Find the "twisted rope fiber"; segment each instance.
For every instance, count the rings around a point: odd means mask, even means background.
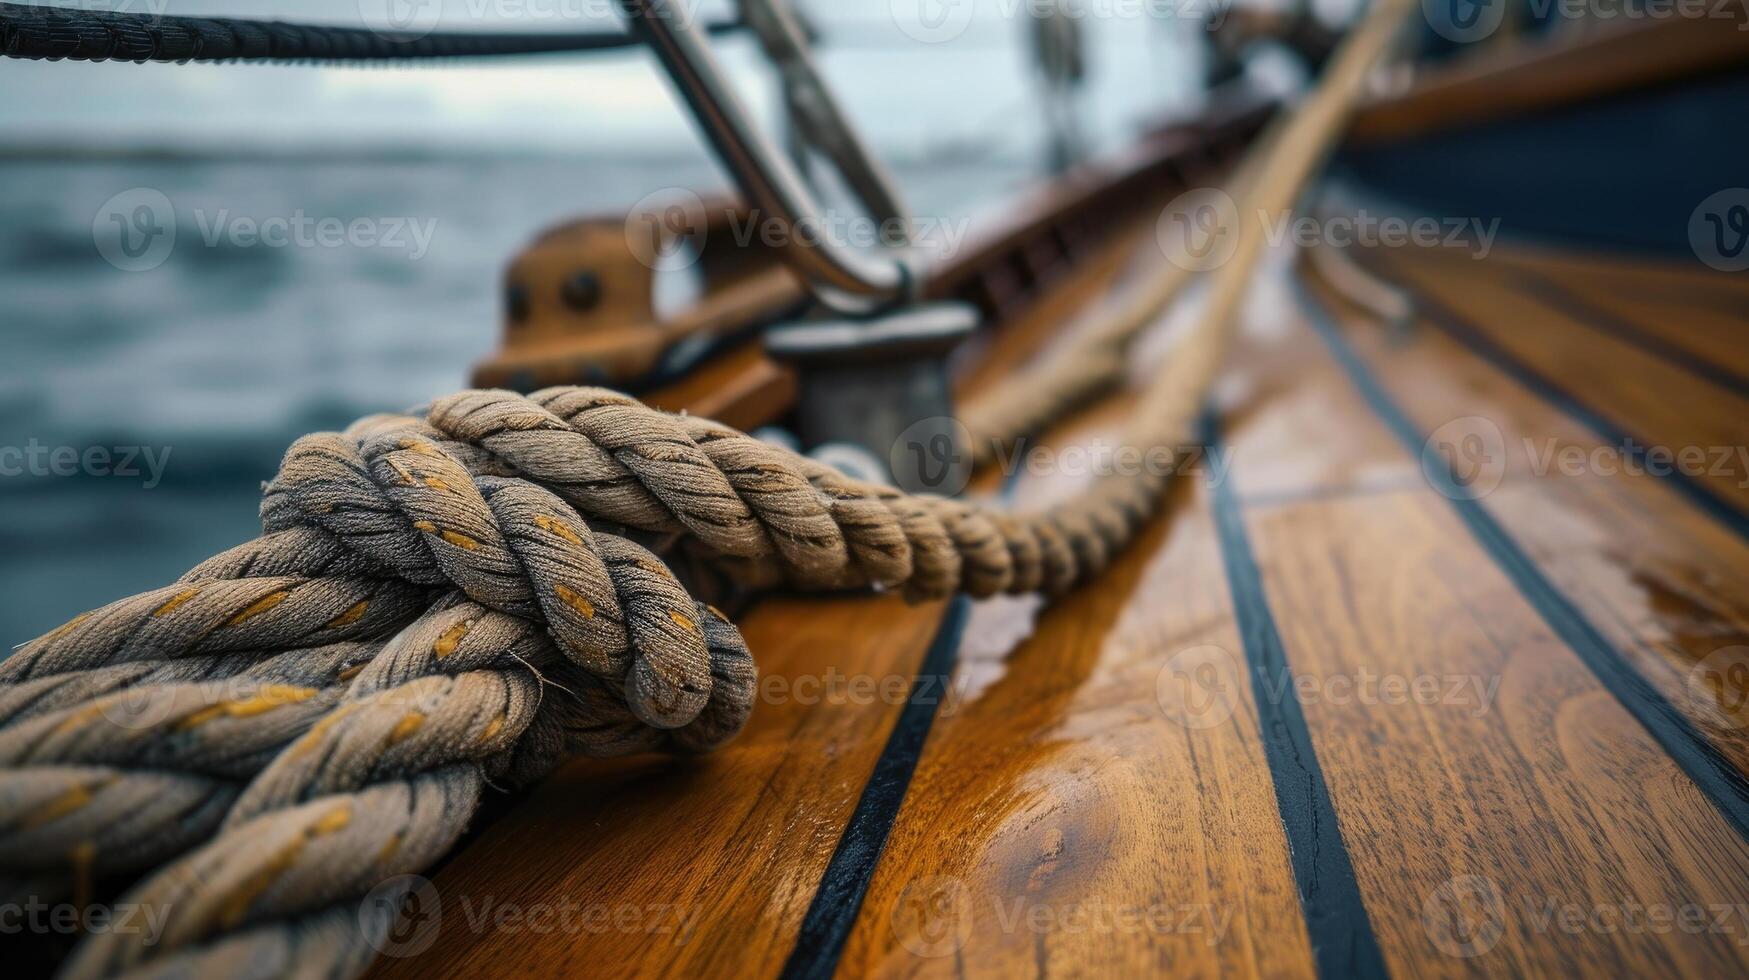
[[[0,704],[13,711],[0,730],[0,827],[28,838],[0,849],[6,884],[33,883],[66,869],[149,871],[123,899],[166,911],[166,931],[155,946],[118,931],[88,937],[67,967],[68,976],[159,976],[211,972],[354,974],[393,918],[393,906],[360,908],[359,898],[387,879],[428,868],[462,833],[488,781],[534,779],[565,753],[709,748],[735,733],[751,704],[754,668],[735,628],[689,597],[655,555],[590,521],[675,537],[754,579],[820,589],[865,584],[926,596],[1066,589],[1098,573],[1155,509],[1166,479],[1155,470],[1100,479],[1078,497],[1036,514],[1014,514],[872,486],[713,422],[663,413],[602,389],[561,387],[532,395],[468,391],[433,404],[424,423],[389,416],[297,441],[263,499],[264,536],[203,563],[174,586],[107,605],[28,645],[0,666]],[[1236,258],[1218,272],[1209,309],[1144,395],[1127,442],[1176,448],[1185,444],[1225,351],[1243,284],[1262,244],[1243,226]],[[1290,204],[1357,88],[1408,7],[1394,0],[1376,6],[1274,151],[1257,182]]]
[[[610,50],[639,44],[630,34],[608,31],[575,33],[439,32],[419,33],[230,18],[205,18],[63,8],[36,4],[0,3],[0,53],[12,59],[153,62],[294,61],[307,62],[378,60],[396,61]],[[719,34],[742,29],[737,21],[704,24],[706,32]]]
[[[603,752],[712,747],[741,727],[753,692],[752,663],[732,626],[688,598],[654,556],[626,540],[598,533],[553,494],[531,481],[473,473],[426,428],[373,426],[298,440],[263,498],[264,537],[205,562],[173,587],[111,604],[23,648],[0,668],[0,698],[15,711],[0,737],[0,822],[24,831],[0,859],[39,878],[76,854],[89,871],[161,867],[126,898],[169,911],[170,928],[155,948],[114,932],[90,938],[69,968],[73,976],[210,963],[255,947],[303,948],[287,937],[320,927],[339,971],[349,969],[370,935],[337,944],[336,920],[372,883],[429,865],[462,831],[492,773],[532,779],[568,747]],[[665,414],[598,389],[556,389],[529,399],[503,392],[468,392],[437,404],[430,417],[459,431],[491,419],[483,441],[504,459],[543,466],[539,443],[557,436],[584,466],[566,474],[566,493],[635,528],[707,534],[731,558],[774,561],[793,582],[836,587],[859,577],[930,594],[965,586],[984,594],[1046,580],[1061,589],[1096,571],[1148,513],[1156,481],[1121,492],[1094,492],[1074,506],[1024,519],[867,485],[722,426]],[[399,625],[421,586],[455,589],[384,643],[359,643],[374,595],[387,594],[386,621]],[[581,696],[546,700],[578,721],[540,716],[540,669],[570,668]],[[211,681],[233,674],[259,683],[247,696],[214,697]],[[608,449],[574,441],[599,423],[621,436]],[[293,648],[253,666],[247,650]],[[369,830],[347,830],[362,811],[373,813]]]
[[[625,539],[599,533],[552,492],[529,480],[482,474],[500,460],[541,470],[596,516],[654,532],[678,528],[752,567],[775,568],[798,585],[837,587],[854,580],[903,587],[920,596],[1067,586],[1097,571],[1149,511],[1158,484],[1119,482],[1052,513],[1021,518],[863,483],[720,425],[663,413],[601,389],[555,389],[530,399],[504,392],[467,392],[436,404],[430,428],[377,422],[298,440],[263,498],[264,536],[201,564],[176,585],[110,604],[26,646],[0,667],[0,701],[12,710],[0,738],[0,824],[20,831],[0,852],[8,869],[39,881],[74,856],[89,874],[158,867],[126,899],[167,909],[171,928],[154,948],[116,932],[89,938],[69,968],[73,976],[168,968],[263,947],[309,951],[287,937],[317,928],[333,940],[336,920],[373,882],[428,866],[464,829],[487,777],[533,778],[565,749],[605,752],[712,747],[738,730],[751,704],[754,670],[737,633],[714,612],[691,601],[654,555]],[[539,670],[564,670],[569,697],[540,698]],[[328,944],[343,971],[371,938],[357,930],[352,942]],[[455,436],[478,429],[486,457]],[[372,813],[369,830],[350,829],[354,812]],[[561,439],[564,455],[543,457],[544,442]],[[217,681],[250,680],[244,695]]]
[[[963,412],[962,420],[970,435],[970,445],[977,465],[994,463],[999,455],[1121,384],[1129,368],[1129,354],[1137,339],[1169,309],[1197,277],[1192,267],[1168,261],[1110,305],[1095,311],[1059,349],[1046,352],[1023,369],[999,381]],[[1228,191],[1236,200],[1244,197],[1273,141],[1270,132],[1259,137],[1228,184]]]
[[[462,761],[520,782],[539,774],[561,749],[601,755],[655,749],[707,750],[738,731],[752,703],[753,667],[737,632],[712,610],[692,602],[655,557],[629,541],[592,533],[580,517],[536,486],[470,473],[415,428],[358,437],[316,436],[295,446],[264,504],[268,535],[205,562],[176,586],[115,603],[29,645],[0,667],[8,723],[0,736],[0,825],[18,830],[0,849],[9,878],[35,885],[71,859],[87,873],[149,868],[220,830],[202,854],[263,832],[238,821],[313,798],[358,796]],[[362,836],[332,856],[333,865],[387,877],[427,866],[464,828],[478,797],[475,777],[445,776],[437,804],[414,809],[382,830],[438,840],[435,850],[365,851]],[[354,907],[363,890],[322,877],[322,890],[290,884],[290,905],[259,896],[217,912],[180,901],[174,924],[205,915],[171,937],[232,933],[264,907],[286,921],[325,902]],[[563,620],[545,623],[536,601],[504,575],[506,549],[566,602]],[[116,972],[142,951],[113,935],[90,940],[78,961],[91,976]],[[295,650],[313,639],[350,640],[394,631],[428,602],[422,583],[462,586],[388,641]],[[478,537],[436,533],[423,552],[405,546],[432,509]],[[189,873],[193,857],[171,864],[140,887],[148,902]],[[539,702],[535,668],[551,669],[564,695],[545,699],[544,722],[530,707]],[[521,530],[507,539],[477,521],[493,506]],[[226,867],[274,857],[258,847],[235,845]],[[305,504],[342,531],[291,524]],[[276,926],[247,945],[283,947],[287,933]],[[348,508],[334,505],[336,481],[358,492]],[[253,666],[251,650],[289,648],[290,652]],[[368,940],[354,926],[350,943],[328,944],[338,956]],[[521,616],[460,599],[469,591]],[[256,684],[212,686],[211,680],[243,675]],[[384,514],[398,505],[402,528],[384,527]],[[278,865],[268,864],[250,882],[275,879]],[[372,465],[394,495],[368,480]],[[513,750],[539,761],[508,765]],[[295,764],[326,759],[327,771]],[[387,568],[401,578],[369,579]],[[435,495],[460,498],[445,509]]]

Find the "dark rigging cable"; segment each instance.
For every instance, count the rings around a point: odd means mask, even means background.
[[[242,61],[308,62],[487,57],[549,53],[606,51],[637,46],[640,42],[630,34],[614,31],[562,33],[416,32],[299,24],[234,18],[185,17],[69,9],[32,4],[0,3],[0,55],[20,59],[188,63]],[[712,35],[742,30],[740,21],[718,21],[703,26]]]

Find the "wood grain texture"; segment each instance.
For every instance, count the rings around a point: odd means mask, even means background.
[[[417,957],[379,961],[380,976],[463,975],[509,976],[773,973],[782,962],[830,853],[890,727],[897,705],[884,698],[896,682],[902,700],[919,652],[932,636],[941,605],[907,607],[899,598],[769,599],[739,624],[761,664],[761,695],[748,729],[726,748],[696,761],[644,757],[611,763],[583,761],[567,766],[453,860],[433,879],[445,911],[436,945]],[[470,905],[522,911],[573,909],[574,927],[542,932],[488,918],[476,929],[466,913]],[[872,679],[878,692],[869,699],[833,693],[833,678]]]
[[[1704,976],[1749,970],[1749,845],[1536,612],[1386,431],[1280,290],[1264,286],[1220,399],[1234,483],[1295,682],[1292,690],[1256,690],[1247,672],[1205,486],[1189,481],[1103,579],[1044,610],[1028,599],[980,603],[838,970],[839,976],[1070,975],[1309,976],[1314,961],[1259,727],[1258,698],[1299,698],[1373,929],[1394,975],[1417,976],[1652,972]],[[781,966],[942,613],[884,596],[763,599],[741,622],[766,678],[749,731],[709,759],[578,762],[532,792],[436,875],[445,923],[429,952],[378,964],[378,974],[774,975]],[[1694,664],[1749,630],[1749,547],[1655,479],[1536,473],[1525,451],[1506,454],[1501,484],[1481,501],[1630,662],[1747,772],[1749,712],[1728,686],[1690,688]],[[1397,339],[1349,314],[1343,329],[1424,430],[1470,414],[1494,421],[1505,438],[1596,449],[1596,437],[1442,334],[1427,329]],[[1024,359],[1152,247],[1141,222],[1083,265],[1075,292],[1033,305],[967,377],[972,391]],[[1440,267],[1413,272],[1445,284],[1451,301],[1535,335],[1524,356],[1545,352],[1557,315],[1469,270],[1461,280]],[[1132,397],[1119,394],[1046,435],[1045,447],[1113,445]],[[1020,481],[1020,506],[1040,506],[1085,482],[1059,458]],[[1550,372],[1594,366],[1547,356]],[[1692,395],[1691,414],[1729,404]],[[1603,382],[1627,385],[1622,365]]]
[[[1614,457],[1590,431],[1435,329],[1421,328],[1407,338],[1395,338],[1326,291],[1313,292],[1344,327],[1346,336],[1421,430],[1432,434],[1456,422],[1458,431],[1484,431],[1475,419],[1497,428],[1503,453],[1487,478],[1500,483],[1478,499],[1522,543],[1540,567],[1654,686],[1744,771],[1749,773],[1749,693],[1713,667],[1729,667],[1732,647],[1749,647],[1749,544],[1703,515],[1658,478],[1622,472],[1612,465]]]
[[[1510,269],[1526,273],[1525,287],[1533,292],[1551,289],[1566,302],[1578,302],[1590,311],[1589,319],[1594,323],[1619,324],[1619,329],[1643,337],[1650,348],[1676,352],[1678,360],[1690,359],[1711,365],[1715,370],[1749,376],[1749,295],[1737,298],[1677,287],[1653,288],[1616,283],[1599,285],[1597,275],[1586,275],[1570,269],[1538,269],[1506,263]]]
[[[1430,489],[1261,509],[1250,517],[1251,533],[1296,674],[1296,691],[1275,695],[1301,698],[1373,924],[1393,973],[1421,976],[1662,972],[1700,975],[1745,969],[1749,956],[1731,935],[1605,931],[1587,924],[1571,932],[1542,918],[1571,907],[1618,917],[1630,906],[1715,907],[1749,901],[1749,849],[1651,739],[1541,622]]]
[[[1537,372],[1557,380],[1646,447],[1657,446],[1676,453],[1690,447],[1707,453],[1749,444],[1749,398],[1726,390],[1630,343],[1587,327],[1568,314],[1500,282],[1482,262],[1445,263],[1433,268],[1392,255],[1381,267],[1438,303],[1459,312],[1464,322]],[[1702,470],[1693,479],[1740,510],[1749,510],[1749,491],[1734,474]]]
[[[759,344],[747,344],[709,362],[699,370],[672,384],[648,393],[642,397],[648,404],[670,411],[685,411],[745,430],[774,422],[786,412],[794,402],[797,382],[794,371],[767,358]]]
[[[448,974],[538,975],[775,974],[788,955],[823,870],[890,731],[946,604],[906,605],[898,597],[857,595],[763,598],[737,620],[761,669],[760,696],[748,729],[727,747],[700,760],[578,760],[545,781],[454,857],[433,879],[443,905],[444,923],[433,946],[415,957],[379,959],[373,973],[385,977]],[[994,338],[985,356],[1019,360],[1047,331],[1040,330],[1094,299],[1124,265],[1121,248],[1065,279],[1062,297],[1033,306]],[[660,405],[704,411],[723,392],[699,382],[656,397]],[[570,926],[536,933],[523,920],[528,911],[541,912],[543,923],[568,909]],[[513,917],[507,925],[479,915],[489,902]],[[750,365],[723,369],[740,378]],[[738,397],[729,406],[758,404]]]
[[[1699,301],[1735,302],[1737,311],[1749,314],[1749,277],[1713,270],[1693,260],[1683,261],[1512,245],[1496,247],[1489,255],[1489,260],[1527,268],[1547,274],[1571,276],[1576,286],[1606,292],[1622,291],[1646,293],[1676,304]],[[1416,259],[1437,259],[1437,255],[1422,255]],[[1452,261],[1468,261],[1452,257]]]
[[[1744,922],[1732,932],[1602,928],[1591,922],[1650,906],[1671,910],[1724,908],[1749,898],[1749,847],[1538,615],[1429,486],[1262,504],[1247,486],[1252,462],[1279,454],[1278,432],[1256,426],[1235,432],[1233,474],[1248,506],[1248,524],[1268,595],[1296,674],[1295,689],[1268,693],[1302,703],[1373,924],[1393,973],[1422,976],[1636,970],[1697,974],[1745,969]],[[1380,426],[1357,396],[1333,394],[1331,404],[1350,408],[1339,429],[1351,434]],[[1569,906],[1584,913],[1576,929],[1565,926]]]
[[[1045,609],[1029,636],[1021,624],[1036,613],[1036,601],[996,600],[976,607],[953,680],[954,708],[938,717],[839,970],[842,976],[1045,975],[1310,976],[1313,964],[1245,672],[1211,519],[1207,486],[1195,479],[1181,481],[1166,510],[1100,581]],[[1057,444],[1114,441],[1126,400],[1099,411]],[[1022,483],[1027,505],[1069,492],[1081,481],[1060,473]],[[1190,671],[1215,670],[1185,693]]]

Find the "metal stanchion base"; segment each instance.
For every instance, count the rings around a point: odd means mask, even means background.
[[[796,366],[800,379],[796,428],[804,447],[811,450],[831,443],[857,446],[884,463],[896,486],[908,492],[954,494],[963,488],[971,463],[962,425],[954,418],[947,364],[949,353],[978,325],[977,309],[963,303],[941,303],[916,306],[870,320],[823,320],[780,326],[766,333],[765,348],[773,358]]]

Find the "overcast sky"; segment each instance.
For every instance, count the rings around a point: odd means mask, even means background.
[[[669,153],[693,151],[698,140],[646,52],[459,62],[426,67],[352,67],[83,64],[0,61],[0,144],[58,143],[310,145],[331,144],[462,146]],[[903,156],[953,138],[1031,143],[1038,127],[1019,0],[799,0],[824,35],[822,64],[856,121],[884,152]],[[382,25],[392,2],[419,26],[447,30],[611,30],[619,25],[609,0],[58,0],[51,5],[184,15],[232,15],[368,26]],[[1114,142],[1141,120],[1189,99],[1196,73],[1191,22],[1149,19],[1138,0],[1083,0],[1099,12],[1085,19],[1094,68],[1086,101],[1097,132]],[[767,115],[775,105],[770,81],[746,38],[717,39],[716,47],[747,101]],[[691,0],[705,18],[730,14],[728,0]]]

